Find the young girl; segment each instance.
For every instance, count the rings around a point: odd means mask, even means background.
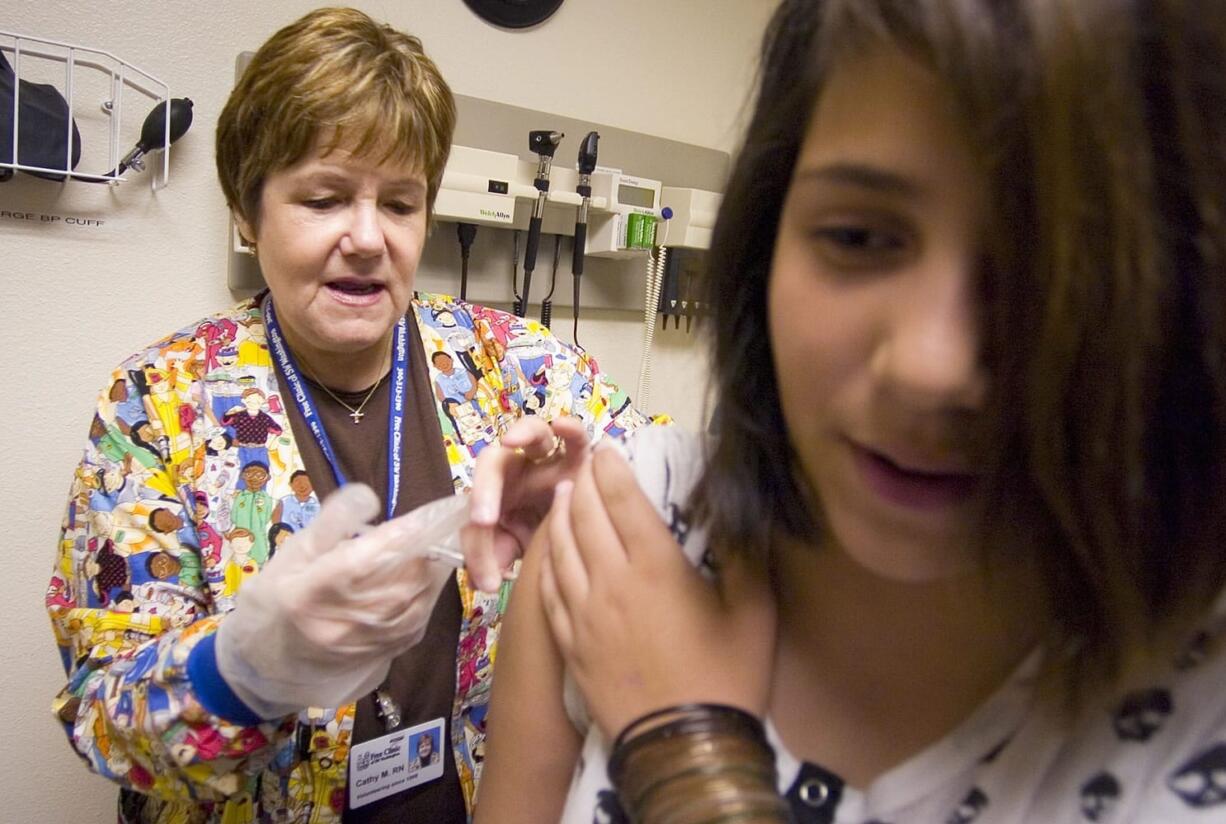
[[[1226,819],[1225,554],[1226,288],[1222,193],[1226,182],[1226,7],[1169,0],[783,0],[766,38],[756,109],[727,192],[708,260],[717,413],[709,440],[647,429],[630,441],[631,465],[601,449],[554,495],[552,512],[529,549],[504,631],[478,822],[703,821],[910,822],[1210,821]],[[561,472],[542,457],[536,429],[485,459],[517,482],[478,487],[473,516],[525,518],[522,477]]]

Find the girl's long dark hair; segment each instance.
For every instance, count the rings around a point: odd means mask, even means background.
[[[985,561],[1024,552],[1043,574],[1052,616],[1049,641],[1079,650],[1072,664],[1077,673],[1112,673],[1128,655],[1203,608],[1226,582],[1226,554],[1217,546],[1226,529],[1226,278],[1222,271],[1226,252],[1226,7],[1171,0],[783,0],[764,38],[755,108],[714,231],[707,284],[715,381],[712,452],[693,503],[724,551],[765,553],[778,534],[817,542],[821,515],[796,466],[781,411],[769,339],[766,294],[776,229],[799,147],[826,77],[847,58],[872,48],[900,48],[928,65],[953,93],[989,184],[993,211],[983,241],[981,291],[985,363],[991,376],[988,447],[992,480],[982,529]]]

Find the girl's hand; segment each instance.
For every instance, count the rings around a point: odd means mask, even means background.
[[[531,415],[520,420],[510,427],[498,443],[485,448],[477,458],[470,507],[470,523],[461,532],[461,545],[466,558],[466,566],[475,584],[484,591],[497,591],[504,572],[521,555],[549,511],[556,485],[561,481],[572,478],[587,454],[587,431],[577,419],[559,418],[549,423]]]
[[[553,634],[595,722],[610,740],[636,718],[656,709],[692,702],[728,703],[761,716],[766,708],[773,659],[775,622],[774,601],[763,568],[751,561],[733,557],[722,563],[718,585],[707,582],[687,560],[656,511],[640,489],[627,463],[613,450],[598,448],[573,483],[560,484],[548,522],[549,554],[543,561],[540,582],[542,599]]]

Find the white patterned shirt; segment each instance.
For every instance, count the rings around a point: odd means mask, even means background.
[[[1189,824],[1226,823],[1226,593],[1180,655],[1164,670],[1108,699],[1088,702],[1075,718],[1056,715],[1035,699],[1034,677],[1042,661],[1036,650],[996,692],[950,734],[876,778],[866,787],[852,787],[821,766],[800,761],[786,750],[769,719],[766,732],[775,750],[779,792],[787,796],[797,824],[1085,824]],[[701,566],[707,543],[703,530],[688,526],[683,508],[703,469],[701,439],[674,427],[652,427],[636,433],[626,445],[638,479],[692,562]],[[578,692],[567,678],[566,706],[573,722],[586,738],[562,817],[563,824],[620,824],[628,821],[613,792],[606,771],[609,742],[588,721]]]

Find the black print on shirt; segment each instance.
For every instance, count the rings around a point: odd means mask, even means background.
[[[592,824],[630,824],[629,819],[625,813],[615,793],[607,789],[603,789],[598,792],[596,804],[594,811]]]
[[[1000,754],[1010,742],[1012,739],[1008,736],[986,753],[980,761],[983,764],[988,764],[993,762]]]
[[[672,500],[671,491],[671,467],[666,461],[665,468],[665,485],[663,501],[671,534],[678,544],[684,547],[686,543],[690,529],[689,519],[678,504]]]
[[[1081,808],[1083,817],[1090,821],[1096,822],[1108,820],[1121,793],[1121,787],[1117,779],[1109,773],[1103,772],[1088,780],[1081,788]]]
[[[1173,703],[1170,692],[1165,689],[1157,688],[1130,693],[1116,710],[1113,720],[1113,725],[1118,737],[1122,740],[1143,742],[1149,740],[1161,727],[1173,710]]]
[[[1211,637],[1208,632],[1202,630],[1197,632],[1175,659],[1174,665],[1177,670],[1184,671],[1194,668],[1207,658]]]
[[[672,535],[679,545],[685,546],[688,535],[690,530],[690,526],[688,518],[678,505],[674,503],[669,503],[669,528]]]
[[[1200,809],[1226,804],[1226,743],[1218,743],[1199,754],[1176,770],[1168,779],[1167,786],[1189,806]]]
[[[982,812],[988,805],[989,799],[978,787],[972,789],[946,821],[946,824],[970,824],[977,819]]]

